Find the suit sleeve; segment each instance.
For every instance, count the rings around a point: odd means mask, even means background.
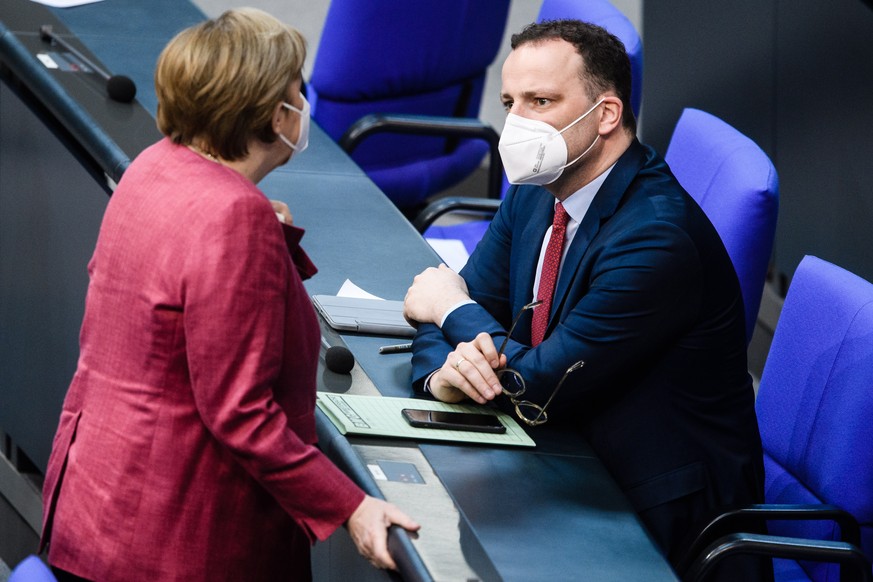
[[[300,439],[287,415],[274,400],[273,387],[281,369],[285,326],[295,318],[286,312],[290,265],[283,236],[268,201],[250,195],[211,212],[213,216],[185,263],[184,308],[187,356],[197,410],[209,431],[257,481],[261,483],[312,539],[324,539],[349,517],[363,498],[363,493],[316,448]],[[300,391],[315,390],[313,385],[293,387]]]
[[[621,381],[652,367],[650,362],[660,359],[661,350],[689,331],[699,316],[701,305],[702,270],[696,248],[685,233],[671,223],[654,222],[615,238],[594,264],[588,289],[576,302],[547,339],[534,350],[519,344],[512,345],[509,362],[529,380],[532,397],[544,400],[568,367],[580,359],[586,363],[564,397],[565,402],[578,400],[584,396],[597,398],[598,392],[617,391],[619,386],[632,384]]]
[[[577,372],[552,405],[575,404],[582,398],[594,398],[623,384],[621,378],[647,368],[647,361],[658,357],[659,347],[683,333],[699,314],[702,270],[697,249],[687,233],[673,223],[649,218],[615,229],[608,234],[609,242],[589,251],[598,255],[588,257],[589,272],[579,274],[585,281],[564,311],[561,321],[544,342],[535,348],[530,348],[526,329],[513,335],[522,342],[510,340],[506,350],[509,366],[519,371],[528,385],[527,399],[544,402],[567,369],[578,360],[585,361],[585,366]],[[466,306],[449,316],[440,331],[447,345],[451,346],[484,331],[501,340],[510,322],[509,307],[498,298],[510,294],[510,282],[497,273],[496,263],[510,274],[511,244],[533,244],[519,238],[521,216],[513,216],[518,202],[512,195],[508,195],[486,236],[463,271],[471,295],[480,304]],[[515,284],[533,287],[529,275]],[[523,293],[528,289],[518,288],[515,293]]]
[[[461,306],[450,315],[443,329],[434,324],[421,324],[413,341],[413,386],[420,391],[424,380],[431,372],[442,366],[448,354],[459,342],[472,340],[478,333],[486,331],[496,338],[505,336],[509,315],[509,283],[510,271],[509,264],[512,235],[509,226],[511,222],[510,209],[516,188],[512,188],[498,210],[481,242],[477,247],[460,273],[467,283],[472,299],[477,303]],[[502,313],[507,321],[499,322],[491,313]],[[449,321],[462,322],[462,325],[452,325]],[[454,329],[453,334],[445,333],[449,329]]]

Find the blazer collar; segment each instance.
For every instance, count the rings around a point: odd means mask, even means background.
[[[573,239],[558,280],[553,299],[548,332],[555,325],[554,316],[559,313],[567,293],[578,271],[582,257],[599,230],[602,223],[615,213],[626,191],[646,162],[647,148],[634,139],[630,146],[619,159],[594,198]],[[523,244],[517,256],[518,270],[523,288],[512,303],[515,310],[531,299],[534,276],[543,238],[552,223],[554,210],[554,196],[540,186],[518,186],[515,197],[529,197],[536,200],[530,210],[529,217],[522,229],[521,241],[537,241],[537,244]]]
[[[580,267],[582,258],[604,222],[616,212],[626,192],[646,162],[648,150],[635,138],[619,159],[594,198],[572,241],[557,283],[553,300],[549,328],[555,324],[554,317],[562,308],[565,297]],[[548,225],[542,231],[544,235]]]
[[[532,300],[531,295],[542,242],[546,232],[551,225],[553,220],[555,198],[551,193],[539,186],[521,186],[518,193],[522,196],[533,196],[537,193],[536,201],[530,209],[530,214],[522,230],[521,241],[532,241],[523,243],[518,255],[519,274],[521,278],[520,282],[524,286],[521,294],[517,298],[520,304],[513,307],[515,309]],[[533,192],[521,192],[521,188],[530,188]]]

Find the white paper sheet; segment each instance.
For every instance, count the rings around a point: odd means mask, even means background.
[[[382,300],[383,298],[374,295],[366,291],[348,279],[346,279],[336,295],[339,297],[346,297],[361,298]]]
[[[56,8],[66,8],[89,4],[102,1],[104,0],[31,0],[33,2]]]
[[[469,257],[469,255],[463,243],[457,239],[444,239],[427,238],[425,239],[437,253],[449,268],[458,273],[465,265]]]

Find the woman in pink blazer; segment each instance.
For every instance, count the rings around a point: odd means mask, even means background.
[[[320,331],[302,280],[316,271],[299,245],[303,231],[293,226],[286,206],[270,202],[255,184],[308,145],[309,107],[300,91],[305,48],[301,34],[261,11],[243,8],[182,31],[164,50],[157,64],[158,126],[167,137],[144,151],[129,167],[109,202],[92,260],[78,366],[65,400],[45,479],[43,545],[48,544],[48,560],[61,578],[97,580],[298,580],[310,578],[309,546],[345,523],[360,552],[377,567],[395,567],[386,545],[387,527],[393,523],[414,531],[418,526],[394,506],[367,496],[316,449],[314,402]]]

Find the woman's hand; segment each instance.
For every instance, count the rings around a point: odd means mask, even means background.
[[[293,225],[293,217],[287,204],[283,202],[275,200],[270,200],[272,206],[276,214],[279,221],[284,224],[289,225]]]
[[[418,531],[419,525],[394,505],[367,495],[364,499],[348,520],[347,527],[351,537],[360,554],[370,562],[375,568],[397,570],[396,564],[388,551],[387,542],[388,528],[394,524],[412,532]]]

